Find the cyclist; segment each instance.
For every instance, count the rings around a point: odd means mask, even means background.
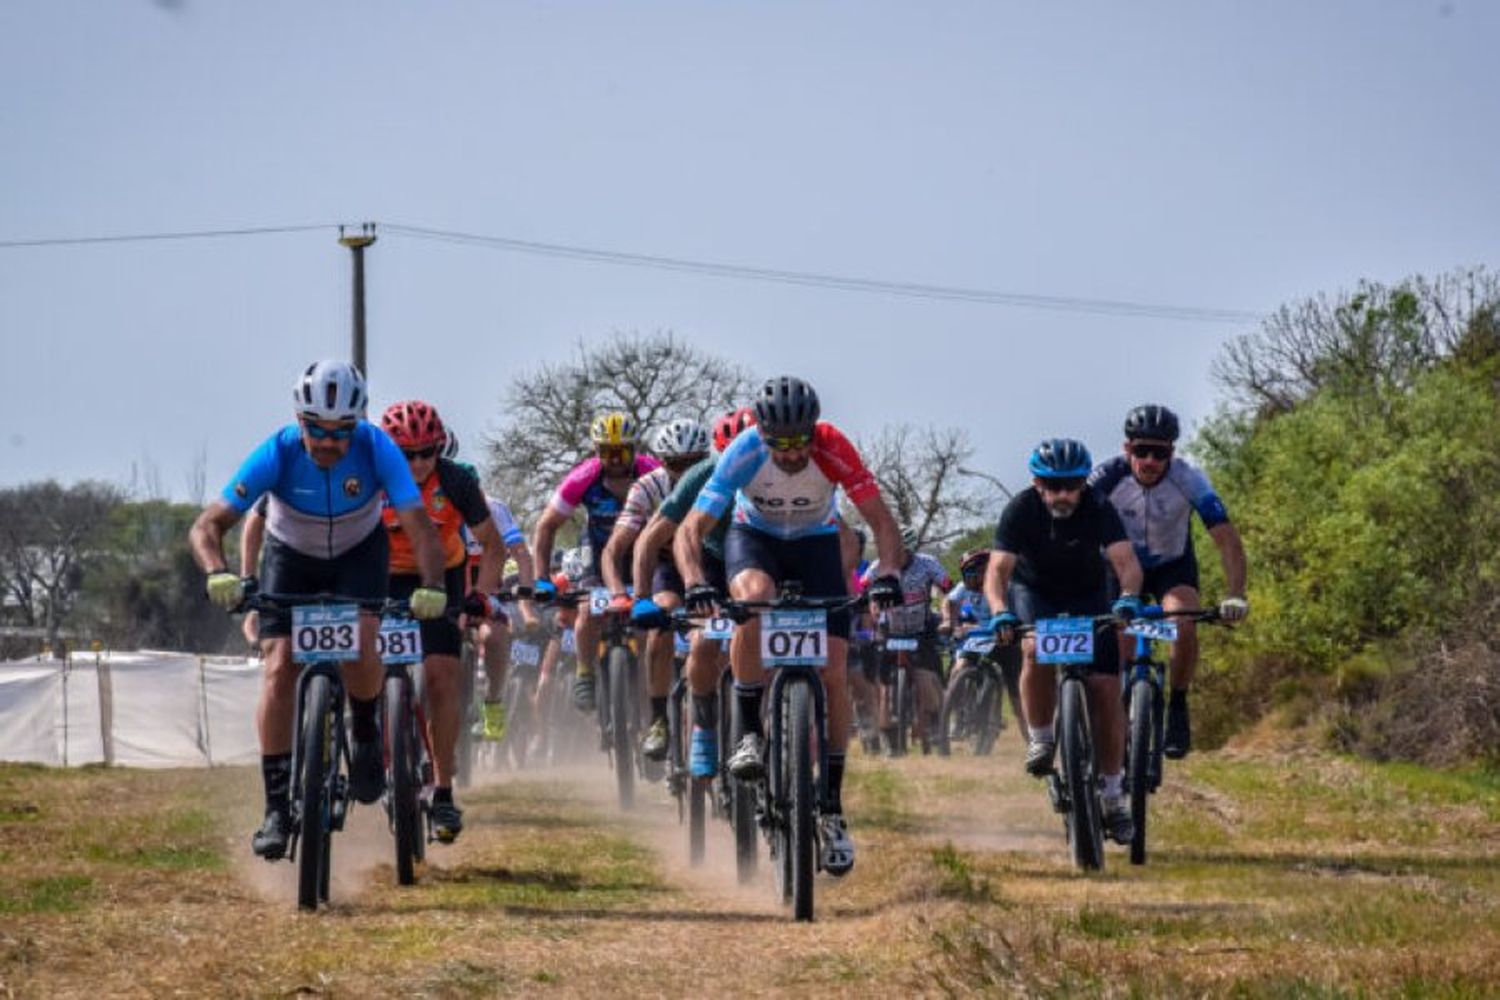
[[[668,747],[667,704],[671,687],[675,634],[661,626],[663,614],[680,606],[683,589],[681,578],[670,556],[648,560],[638,540],[649,519],[669,495],[681,475],[704,459],[710,444],[708,432],[698,420],[677,418],[664,425],[652,436],[651,450],[663,464],[632,483],[623,509],[604,548],[599,569],[612,594],[611,611],[630,611],[633,623],[649,628],[645,646],[645,659],[648,667],[647,688],[653,720],[641,738],[641,753],[651,760],[664,760]],[[629,563],[637,597],[632,603],[622,566]]]
[[[820,405],[813,387],[797,377],[783,376],[767,380],[755,404],[756,426],[745,429],[730,443],[674,539],[674,553],[687,588],[684,601],[690,611],[704,612],[721,599],[721,589],[710,582],[701,552],[704,539],[733,504],[732,520],[725,539],[725,560],[730,592],[735,599],[753,601],[774,599],[779,581],[797,579],[811,596],[845,595],[848,582],[838,528],[837,491],[841,487],[875,534],[879,555],[886,566],[900,565],[900,533],[875,480],[848,439],[832,424],[819,421]],[[854,846],[843,815],[841,792],[851,713],[845,676],[850,617],[847,611],[828,615],[828,657],[821,677],[827,688],[828,736],[828,800],[820,820],[821,866],[832,875],[846,874],[854,864]],[[758,616],[753,616],[733,634],[730,659],[746,731],[728,765],[736,777],[749,781],[763,773],[763,737],[760,731],[760,705],[764,683]],[[868,592],[879,605],[894,605],[902,601],[899,579],[883,575],[873,581]]]
[[[550,579],[550,588],[538,583],[538,590],[550,594],[555,602],[546,605],[545,615],[550,636],[547,647],[544,652],[534,697],[539,713],[551,702],[553,684],[567,673],[556,668],[564,656],[572,658],[575,671],[577,652],[576,633],[579,611],[575,602],[565,600],[576,588],[576,582],[582,579],[585,570],[583,554],[576,548],[558,553],[557,570]]]
[[[944,601],[942,628],[960,642],[968,633],[986,627],[993,614],[984,593],[984,578],[990,555],[989,549],[973,549],[962,554],[960,561],[960,582],[950,590]],[[1022,739],[1027,740],[1028,732],[1020,702],[1019,677],[1021,666],[1020,648],[1013,645],[997,646],[990,656],[999,664]]]
[[[754,423],[754,410],[748,406],[726,413],[715,422],[713,433],[713,453],[703,458],[680,477],[636,542],[635,578],[655,577],[659,558],[671,554],[677,528],[692,509],[702,489],[712,475],[720,455],[741,430]],[[689,686],[693,722],[690,742],[689,773],[696,778],[712,778],[717,774],[718,760],[716,689],[722,667],[720,641],[705,639],[699,631],[693,633],[685,667]],[[724,573],[724,539],[729,520],[721,519],[703,540],[703,568],[708,582],[722,590],[727,586]]]
[[[309,365],[294,383],[295,422],[277,431],[251,453],[221,493],[204,508],[190,530],[189,543],[197,564],[206,572],[208,598],[227,611],[241,605],[251,581],[227,570],[222,538],[262,495],[269,495],[265,519],[262,582],[266,592],[295,594],[331,592],[359,599],[382,600],[387,594],[388,537],[380,516],[383,494],[412,541],[420,578],[411,595],[411,610],[420,620],[440,616],[444,609],[441,550],[436,533],[422,511],[422,498],[398,449],[386,434],[363,419],[368,396],[362,373],[348,362],[325,360]],[[266,803],[265,821],[251,840],[254,852],[267,860],[280,859],[287,849],[292,729],[297,673],[290,652],[291,612],[268,610],[260,614],[260,636],[266,660],[256,719]],[[378,800],[385,781],[376,712],[383,675],[377,648],[378,616],[367,612],[360,617],[360,658],[342,665],[352,724],[351,795],[364,804]]]
[[[575,467],[558,486],[537,524],[532,550],[539,565],[549,565],[556,533],[580,505],[588,512],[585,533],[586,568],[582,579],[574,579],[574,587],[592,588],[603,584],[598,561],[633,481],[661,465],[655,458],[637,453],[637,422],[626,413],[612,412],[597,417],[591,424],[590,435],[596,454]],[[576,629],[578,667],[573,692],[575,706],[582,711],[592,711],[595,703],[595,676],[602,623],[596,616],[582,615]],[[546,592],[551,586],[544,583],[540,588]]]
[[[1035,447],[1028,462],[1034,488],[1020,492],[1005,506],[998,523],[984,583],[985,596],[995,613],[988,624],[1002,644],[1011,642],[1016,625],[1065,614],[1094,615],[1110,612],[1124,619],[1139,615],[1142,572],[1116,510],[1085,483],[1093,464],[1086,446],[1074,439],[1050,439]],[[1102,781],[1104,822],[1112,840],[1127,844],[1134,830],[1129,809],[1123,794],[1124,712],[1122,703],[1118,645],[1113,640],[1095,642],[1093,666],[1088,681],[1088,709]],[[1053,722],[1056,699],[1055,668],[1036,663],[1034,638],[1029,635],[1024,643],[1020,687],[1030,740],[1024,766],[1032,776],[1042,777],[1051,771],[1056,741]],[[1105,558],[1121,582],[1121,593],[1111,606],[1105,582]]]
[[[426,515],[437,529],[442,546],[446,608],[479,618],[494,616],[500,606],[491,594],[498,589],[503,544],[476,476],[454,461],[440,456],[448,435],[436,408],[421,400],[410,400],[392,404],[383,412],[381,426],[401,450],[420,491]],[[454,801],[452,791],[456,744],[465,713],[463,697],[466,686],[461,667],[462,636],[456,621],[444,615],[422,623],[423,677],[429,737],[433,749],[434,789],[429,811],[435,838],[442,843],[451,843],[462,830],[462,812]],[[397,598],[406,596],[419,585],[412,543],[394,509],[387,506],[383,516],[390,535],[390,593]],[[483,547],[475,589],[466,596],[468,551],[459,531],[465,525]]]
[[[1228,595],[1218,606],[1223,621],[1240,621],[1250,612],[1246,594],[1247,561],[1242,541],[1221,500],[1202,471],[1174,453],[1180,427],[1177,416],[1165,406],[1147,403],[1130,410],[1125,419],[1123,453],[1100,464],[1088,478],[1092,489],[1109,500],[1120,515],[1144,571],[1144,592],[1156,596],[1166,611],[1198,609],[1200,600],[1198,567],[1190,530],[1191,515],[1196,512],[1219,551]],[[1170,691],[1162,753],[1178,760],[1190,751],[1191,737],[1187,695],[1199,660],[1195,621],[1179,618],[1169,667]],[[1121,635],[1122,649],[1128,658],[1128,636]]]
[[[880,613],[875,624],[885,638],[915,639],[919,646],[911,659],[916,669],[911,673],[920,723],[929,732],[935,732],[942,701],[941,678],[942,666],[937,642],[936,619],[930,606],[933,595],[943,598],[953,583],[936,557],[916,551],[918,539],[915,530],[904,528],[901,533],[903,552],[899,575],[903,603]],[[879,707],[878,723],[884,734],[888,753],[896,752],[899,706],[890,703],[895,694],[894,673],[900,653],[883,651],[874,655],[880,656],[880,675],[885,681]],[[869,582],[886,570],[886,566],[878,560],[865,571],[863,579]]]

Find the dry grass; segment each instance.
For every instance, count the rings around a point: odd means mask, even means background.
[[[510,778],[466,796],[468,831],[454,848],[435,848],[417,887],[395,888],[379,811],[361,808],[336,843],[335,906],[314,917],[294,912],[292,866],[255,862],[245,841],[258,813],[258,777],[249,771],[148,772],[0,767],[0,996],[229,996],[740,995],[822,993],[973,995],[1485,996],[1500,990],[1500,796],[1492,779],[1367,765],[1265,741],[1195,758],[1173,770],[1154,810],[1157,849],[1148,867],[1132,868],[1113,850],[1106,874],[1083,878],[1068,867],[1060,827],[1037,786],[1020,775],[1014,734],[1007,732],[995,759],[852,761],[847,794],[861,861],[846,881],[819,881],[818,924],[794,926],[774,901],[766,865],[760,886],[735,886],[725,830],[712,829],[708,868],[687,870],[675,810],[654,790],[628,819],[614,810],[604,767]]]

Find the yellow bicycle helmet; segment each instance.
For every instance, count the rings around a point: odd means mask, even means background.
[[[635,420],[625,413],[616,411],[597,416],[592,423],[590,431],[591,440],[596,447],[613,446],[635,447],[637,443],[638,428]]]

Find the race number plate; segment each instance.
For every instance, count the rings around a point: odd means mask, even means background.
[[[961,652],[982,656],[991,652],[996,644],[995,638],[991,635],[985,636],[971,636],[964,641]]]
[[[735,627],[732,619],[722,616],[717,616],[708,619],[702,629],[701,633],[704,638],[712,640],[724,641],[731,638]]]
[[[359,656],[359,607],[353,604],[297,606],[293,610],[292,638],[294,661],[300,663],[329,662],[343,662],[355,659]]]
[[[1125,630],[1128,634],[1144,637],[1149,640],[1166,641],[1176,641],[1178,637],[1178,625],[1176,621],[1168,619],[1156,620],[1138,620],[1132,622]]]
[[[919,647],[919,642],[916,638],[904,637],[891,637],[886,640],[885,646],[887,650],[895,652],[915,652]]]
[[[761,649],[764,665],[768,667],[803,665],[822,667],[827,661],[827,616],[824,610],[785,610],[767,612],[762,618]]]
[[[517,639],[512,642],[511,649],[511,656],[512,662],[519,666],[536,667],[540,665],[542,653],[541,647],[534,643]]]
[[[382,660],[385,664],[420,663],[423,658],[419,622],[406,618],[382,619],[381,629],[377,636],[378,649]]]
[[[1093,619],[1085,617],[1064,617],[1037,621],[1035,630],[1037,662],[1047,664],[1089,663],[1093,661],[1094,643]]]
[[[611,592],[606,588],[600,587],[591,589],[589,600],[589,614],[595,616],[603,616],[607,611],[612,597]]]

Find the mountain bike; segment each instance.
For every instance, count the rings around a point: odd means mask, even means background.
[[[590,611],[605,618],[601,640],[606,651],[598,663],[598,692],[597,707],[602,745],[609,755],[616,775],[619,800],[622,809],[632,809],[634,804],[634,783],[639,763],[637,759],[641,721],[640,715],[641,685],[630,640],[629,611],[609,611],[610,591],[599,587],[590,594]]]
[[[339,664],[360,658],[360,613],[400,611],[404,603],[351,597],[335,594],[283,594],[248,592],[238,611],[288,609],[292,612],[291,645],[293,662],[299,666],[294,707],[289,819],[290,825],[287,858],[298,865],[298,907],[310,911],[329,899],[333,834],[343,828],[349,807],[348,772],[351,764],[345,724],[346,695]]]
[[[733,702],[732,677],[727,668],[727,656],[722,657],[724,665],[716,690],[715,709],[717,714],[719,763],[716,778],[693,778],[688,765],[693,720],[690,690],[683,661],[691,651],[690,631],[694,626],[691,619],[678,615],[670,620],[675,634],[674,681],[669,695],[668,712],[669,747],[667,765],[667,787],[678,803],[679,822],[687,821],[690,864],[696,867],[702,864],[705,852],[707,816],[711,805],[716,815],[726,818],[733,807],[725,788],[732,779],[727,773],[729,750],[725,736],[729,731],[727,709]],[[734,623],[726,618],[709,618],[702,624],[703,639],[716,641],[726,646]],[[747,825],[753,859],[754,828],[752,811]]]
[[[1127,713],[1125,780],[1134,827],[1129,853],[1131,864],[1144,864],[1146,857],[1147,816],[1149,796],[1155,793],[1162,781],[1164,765],[1163,749],[1165,718],[1165,663],[1153,657],[1153,642],[1177,640],[1177,618],[1200,622],[1219,623],[1217,608],[1166,612],[1158,605],[1149,605],[1124,630],[1134,637],[1134,652],[1126,668],[1123,696]]]
[[[1029,737],[1019,703],[1019,650],[1014,647],[996,647],[994,636],[986,632],[978,632],[959,640],[951,676],[943,700],[940,725],[940,738],[948,743],[967,743],[975,756],[989,755],[1003,728],[1002,703],[1008,692],[1023,743]]]
[[[398,884],[409,885],[415,881],[415,863],[423,860],[430,829],[428,806],[434,782],[433,757],[422,698],[410,670],[413,663],[419,668],[423,657],[419,624],[407,614],[388,611],[383,617],[378,646],[384,666],[382,721],[386,786],[382,799],[394,841]]]
[[[503,698],[509,713],[503,746],[513,767],[519,770],[526,766],[528,755],[539,734],[540,725],[539,710],[534,700],[544,648],[534,634],[524,631],[511,640],[509,666]]]
[[[889,724],[887,752],[893,757],[902,757],[906,755],[917,713],[912,658],[916,655],[920,642],[916,636],[887,636],[882,634],[875,645],[875,655],[881,656],[881,695]],[[926,751],[925,735],[922,748]]]
[[[760,825],[775,863],[782,901],[792,906],[795,920],[812,921],[814,914],[813,875],[820,856],[816,845],[817,821],[827,802],[827,697],[820,673],[828,654],[827,615],[831,612],[864,607],[867,597],[804,597],[797,581],[783,581],[776,599],[769,601],[724,601],[724,614],[741,624],[757,613],[761,618],[760,643],[764,667],[773,671],[767,691],[767,759],[764,777],[756,783]]]

